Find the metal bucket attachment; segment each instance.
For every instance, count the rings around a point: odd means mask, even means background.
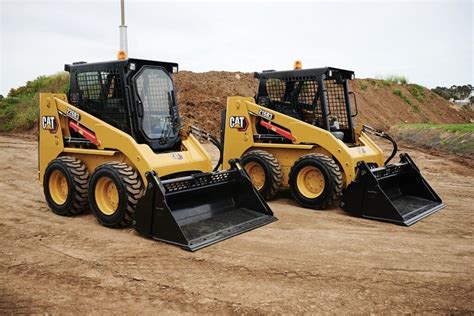
[[[138,203],[135,215],[135,229],[140,233],[148,237],[180,246],[185,249],[194,251],[277,220],[273,213],[258,192],[254,189],[248,176],[238,161],[232,161],[230,170],[221,172],[209,173],[204,173],[168,180],[160,180],[154,171],[147,174],[148,186],[145,194]]]
[[[361,162],[358,166],[358,173],[355,180],[347,187],[342,199],[341,206],[345,211],[365,218],[396,223],[396,224],[409,226],[439,210],[445,207],[440,198],[434,191],[423,177],[417,167],[407,153],[399,155],[401,159],[399,163],[393,164],[378,168],[370,168],[365,162]]]

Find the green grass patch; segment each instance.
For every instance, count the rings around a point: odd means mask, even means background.
[[[456,133],[465,133],[474,132],[474,123],[468,123],[464,124],[401,124],[396,126],[399,127],[404,128],[425,129],[439,129],[442,131]]]
[[[369,83],[373,86],[375,86],[373,87],[377,86],[377,84],[378,80],[372,79],[368,78],[370,79],[366,79],[368,83]]]
[[[381,80],[381,83],[382,87],[390,87],[392,85],[392,81],[388,80]]]
[[[404,102],[412,107],[414,111],[419,113],[421,111],[418,105],[413,103],[400,89],[396,88],[391,92],[395,95],[401,98]]]
[[[20,87],[16,89],[11,89],[7,97],[0,101],[0,131],[5,132],[16,130],[28,130],[33,127],[38,115],[39,97],[39,92],[63,93],[67,92],[69,85],[69,77],[67,73],[60,73],[52,76],[41,76],[32,81],[28,81],[25,86]]]
[[[392,84],[408,84],[409,81],[408,81],[407,77],[400,75],[388,75],[390,76],[386,76],[380,77],[382,76],[377,76],[376,78],[382,81],[387,86],[391,85]]]
[[[413,97],[419,102],[422,103],[425,101],[426,95],[423,87],[419,85],[415,84],[411,84],[408,86],[408,90]]]
[[[449,139],[443,139],[439,142],[443,145],[448,145],[449,143]]]
[[[399,96],[400,98],[404,95],[403,94],[401,90],[397,88],[398,89],[395,89],[392,91],[394,95]]]
[[[359,86],[362,91],[366,91],[368,88],[368,84],[365,80],[361,80],[359,83]]]

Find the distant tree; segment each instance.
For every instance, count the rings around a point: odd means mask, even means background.
[[[467,98],[470,94],[472,90],[472,85],[469,84],[467,85],[458,86],[454,85],[449,88],[445,87],[437,87],[434,89],[431,90],[436,93],[442,97],[448,100],[451,99],[458,100],[462,100]]]
[[[4,98],[4,96],[0,94],[0,100],[3,100]]]

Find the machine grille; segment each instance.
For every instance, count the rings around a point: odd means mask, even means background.
[[[231,174],[232,170],[227,172],[211,173],[207,174],[203,174],[196,176],[192,176],[183,180],[179,180],[173,181],[171,180],[163,182],[163,185],[166,190],[166,193],[172,193],[185,190],[201,187],[228,181],[231,179]]]
[[[112,125],[128,133],[129,132],[128,113],[123,93],[122,80],[118,69],[111,69],[82,72],[76,72],[75,74],[80,96],[77,105],[87,112]]]

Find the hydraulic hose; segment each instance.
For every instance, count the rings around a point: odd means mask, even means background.
[[[210,142],[219,150],[219,159],[216,165],[213,169],[214,172],[218,170],[220,166],[223,162],[223,149],[221,144],[217,139],[217,138],[210,134],[211,133],[206,132],[199,128],[195,126],[191,126],[190,131],[197,136],[202,139],[208,140]]]
[[[370,126],[366,125],[364,125],[362,130],[373,135],[383,138],[387,140],[391,143],[393,147],[391,155],[385,160],[384,165],[387,165],[395,156],[398,151],[398,147],[397,144],[393,138],[382,130],[376,129]]]
[[[209,140],[214,146],[218,148],[219,152],[219,159],[216,165],[213,169],[213,171],[218,171],[219,167],[223,162],[223,149],[219,141],[214,136],[210,135]]]
[[[384,136],[381,136],[391,142],[393,147],[391,155],[388,157],[384,163],[384,165],[387,165],[395,156],[398,150],[398,148],[397,144],[393,138],[387,134],[384,133]]]

